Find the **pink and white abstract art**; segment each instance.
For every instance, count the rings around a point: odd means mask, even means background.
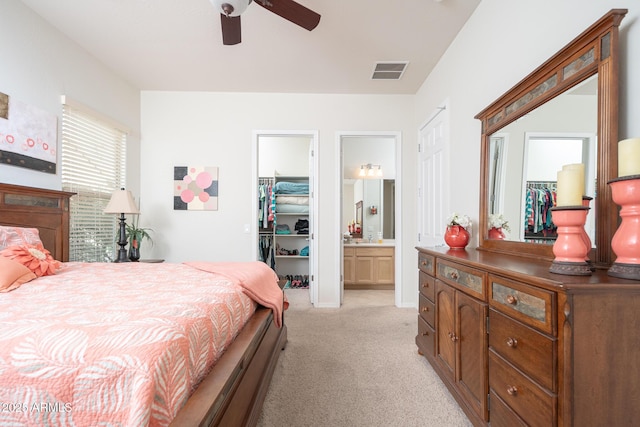
[[[22,102],[4,93],[0,93],[0,163],[22,167],[52,174],[56,174],[57,152],[57,116],[37,107]]]
[[[174,210],[218,210],[218,167],[194,166],[175,166],[174,171]]]

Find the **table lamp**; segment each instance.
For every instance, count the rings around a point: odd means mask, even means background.
[[[130,191],[122,188],[113,193],[109,202],[104,210],[104,213],[120,214],[119,237],[117,244],[121,247],[118,251],[118,255],[114,262],[129,262],[129,261],[125,247],[127,244],[126,229],[125,214],[139,214],[139,209],[138,209]]]

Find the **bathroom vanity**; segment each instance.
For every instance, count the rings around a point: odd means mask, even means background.
[[[395,246],[395,242],[391,241],[383,241],[383,243],[345,243],[343,248],[344,258],[344,289],[394,289],[395,273],[395,261],[394,256]]]

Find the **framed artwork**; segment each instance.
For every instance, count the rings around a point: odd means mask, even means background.
[[[174,210],[218,210],[218,167],[198,166],[174,166],[174,185],[173,200]]]
[[[46,111],[19,101],[4,93],[0,93],[0,163],[22,167],[52,174],[56,174],[57,152],[57,116]]]

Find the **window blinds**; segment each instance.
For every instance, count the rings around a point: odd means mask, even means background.
[[[97,262],[108,262],[114,259],[117,234],[115,215],[102,213],[114,190],[125,186],[126,158],[126,133],[84,108],[63,104],[61,170],[63,190],[77,193],[70,200],[70,261]]]

